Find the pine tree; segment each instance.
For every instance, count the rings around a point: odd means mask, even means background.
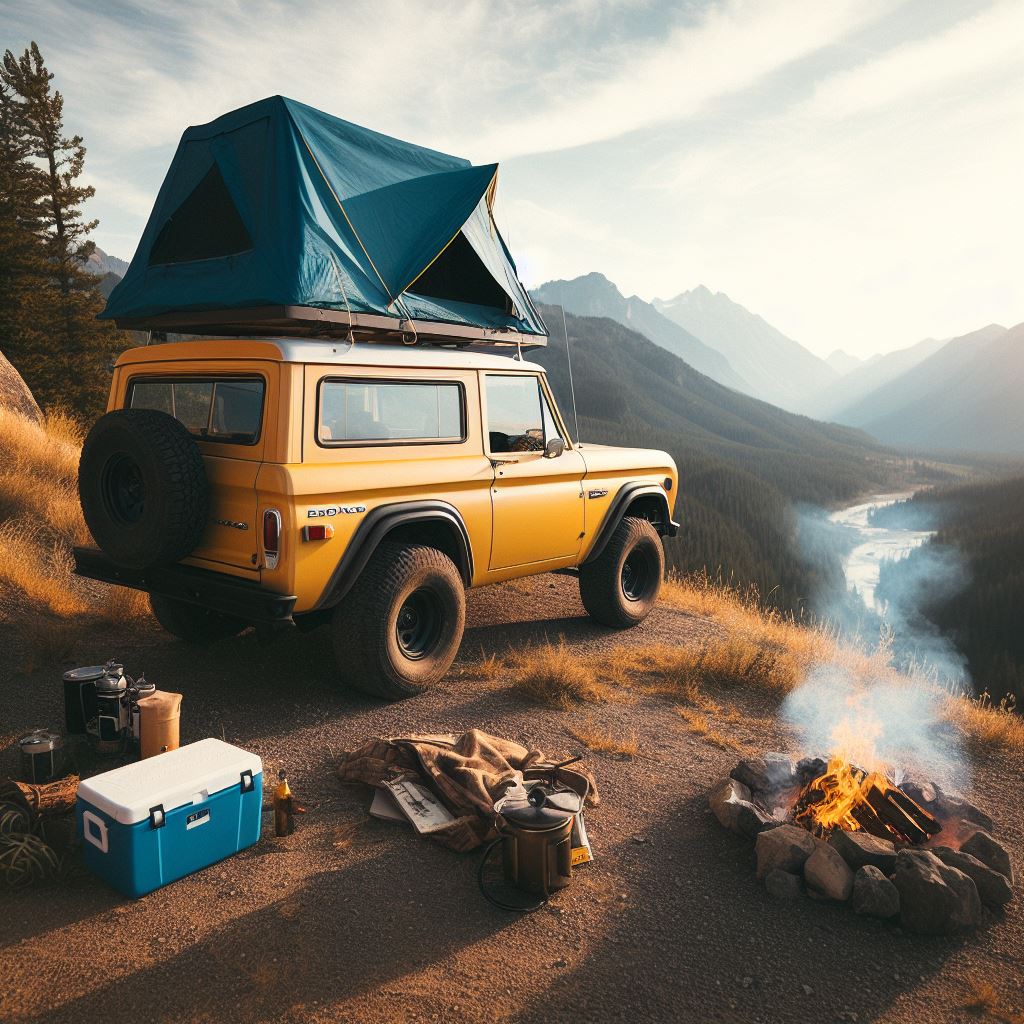
[[[66,136],[63,121],[63,96],[51,86],[53,75],[47,69],[35,41],[19,58],[6,50],[0,71],[13,147],[32,158],[26,199],[31,198],[41,251],[46,264],[49,286],[44,288],[48,309],[36,311],[41,319],[27,328],[37,332],[41,325],[49,337],[42,350],[36,341],[15,342],[8,356],[22,372],[43,406],[63,405],[76,414],[92,420],[105,406],[112,357],[127,344],[125,337],[109,324],[95,320],[103,305],[96,278],[83,268],[96,245],[87,238],[98,222],[83,219],[82,205],[94,195],[94,187],[80,184],[86,151],[81,136]],[[32,280],[36,262],[28,260],[22,282]]]
[[[50,270],[45,237],[46,225],[39,211],[44,193],[41,172],[31,159],[31,148],[19,122],[18,114],[6,85],[0,80],[0,349],[16,366],[35,394],[44,388],[53,314],[58,304]]]

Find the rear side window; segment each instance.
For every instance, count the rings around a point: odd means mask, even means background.
[[[323,445],[458,442],[465,439],[465,421],[462,386],[456,382],[383,381],[325,379],[320,386],[318,430],[317,440]]]
[[[137,380],[131,383],[127,406],[162,411],[177,418],[195,437],[219,443],[240,444],[254,444],[260,436],[264,394],[263,379],[228,378],[194,378],[175,380],[163,379]]]

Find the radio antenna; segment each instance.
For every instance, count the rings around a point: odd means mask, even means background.
[[[563,330],[566,342],[566,349],[571,400],[572,404],[576,437],[576,443],[580,444],[580,435],[573,379],[571,353],[571,349],[568,332],[564,306],[559,306],[563,323]]]

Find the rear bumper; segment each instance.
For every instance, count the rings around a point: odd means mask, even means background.
[[[95,548],[77,547],[74,552],[76,574],[83,577],[140,590],[193,604],[238,618],[251,625],[276,625],[290,622],[297,597],[293,595],[282,595],[265,590],[257,583],[189,566],[175,565],[138,571],[117,566],[101,551]]]

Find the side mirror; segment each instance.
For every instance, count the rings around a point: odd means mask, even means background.
[[[566,446],[564,441],[559,437],[554,437],[549,439],[546,443],[544,451],[544,457],[550,459],[559,457],[564,453]]]

